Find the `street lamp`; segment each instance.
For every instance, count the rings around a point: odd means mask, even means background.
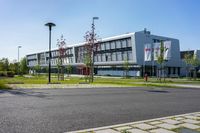
[[[94,30],[95,30],[95,26],[94,21],[99,19],[99,17],[93,17],[92,22],[92,64],[91,62],[92,66],[91,64],[91,69],[92,83],[94,79],[94,41],[95,37],[94,39],[95,35]]]
[[[23,47],[22,46],[18,46],[18,72],[17,70],[19,76],[19,61],[20,63],[19,58],[19,49]]]
[[[48,83],[51,83],[51,31],[52,27],[57,26],[53,23],[49,22],[50,23],[47,23],[44,25],[49,27],[49,72],[48,79]]]

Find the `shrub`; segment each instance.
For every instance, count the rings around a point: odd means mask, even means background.
[[[2,76],[2,77],[7,75],[5,71],[0,71],[0,76]]]
[[[7,77],[5,76],[10,77],[14,77],[14,73],[15,75],[14,71],[0,71],[0,76],[3,77]]]
[[[14,73],[15,75],[14,71],[7,71],[7,77],[14,77]]]
[[[12,89],[6,85],[2,83],[0,83],[0,89]]]

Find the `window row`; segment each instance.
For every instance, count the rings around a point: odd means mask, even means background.
[[[122,39],[124,40],[119,40],[108,42],[102,43],[97,46],[97,51],[105,50],[114,49],[122,48],[131,47],[131,39]]]
[[[33,61],[28,61],[28,66],[35,66],[37,63],[37,61],[35,60]]]
[[[59,51],[58,50],[56,51],[52,51],[51,54],[52,57],[56,57],[59,56]],[[68,49],[67,49],[64,54],[66,55],[73,54],[72,48]],[[49,57],[49,52],[47,52],[46,55],[46,57]]]
[[[125,51],[123,52],[118,52],[110,53],[98,54],[94,56],[94,61],[96,62],[100,62],[115,61],[121,61],[128,60],[132,60],[132,51]]]
[[[28,61],[29,60],[34,59],[36,59],[36,55],[31,55],[27,56]]]
[[[70,64],[68,63],[73,63],[73,57],[69,57],[67,58],[63,58],[62,61],[63,65]],[[57,65],[58,63],[58,58],[54,58],[56,59],[51,59],[51,64],[53,65]],[[46,63],[48,64],[49,61],[48,58]]]

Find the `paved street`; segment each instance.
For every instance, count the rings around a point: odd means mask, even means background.
[[[179,89],[143,88],[76,88],[72,89],[26,89],[7,91],[0,91],[0,132],[13,133],[13,132],[20,133],[25,133],[29,132],[34,133],[53,133],[77,130],[110,125],[123,123],[154,118],[200,111],[200,89]]]

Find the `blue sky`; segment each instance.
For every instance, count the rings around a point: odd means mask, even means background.
[[[46,50],[48,49],[48,28],[44,26],[45,23],[50,21],[55,23],[56,25],[52,32],[52,48],[56,48],[56,40],[60,38],[62,33],[68,44],[76,43],[84,41],[83,37],[86,31],[90,30],[91,22],[93,16],[98,16],[100,19],[96,23],[96,31],[101,38],[117,35],[129,32],[133,32],[142,30],[146,28],[151,31],[152,34],[166,36],[176,38],[180,40],[180,46],[181,50],[194,49],[200,49],[200,45],[198,40],[200,37],[200,0],[0,0],[0,58],[4,57],[8,57],[10,60],[17,59],[17,46],[21,44],[20,55],[21,57],[31,53]]]

